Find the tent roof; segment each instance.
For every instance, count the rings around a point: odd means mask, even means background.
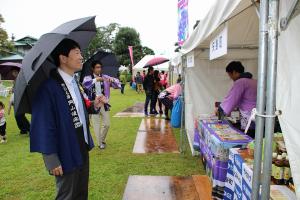
[[[185,54],[195,49],[204,49],[209,48],[210,42],[223,28],[227,23],[228,29],[228,48],[257,48],[258,44],[258,31],[252,27],[258,26],[258,20],[254,20],[257,18],[256,9],[251,0],[224,0],[222,1],[217,1],[215,5],[211,9],[208,13],[206,17],[200,22],[186,42],[182,46],[181,52]]]

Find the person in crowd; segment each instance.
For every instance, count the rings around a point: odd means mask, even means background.
[[[180,83],[182,81],[181,74],[178,74],[178,77],[176,83]]]
[[[168,80],[167,73],[164,73],[166,72],[162,70],[159,76],[160,80],[160,84],[162,88],[163,91],[165,88],[166,90],[168,81],[167,78]]]
[[[18,114],[14,115],[14,116],[17,123],[18,129],[20,130],[20,134],[28,134],[30,130],[30,123],[26,117],[25,114]],[[14,94],[15,80],[13,85],[12,92],[9,102],[8,109],[8,115],[10,115],[12,107],[13,107],[14,103]]]
[[[89,100],[93,101],[97,96],[101,96],[105,97],[106,101],[101,108],[99,113],[90,115],[94,129],[98,144],[99,149],[106,149],[106,138],[109,130],[110,124],[110,114],[109,116],[110,106],[109,102],[110,96],[110,87],[117,88],[121,88],[120,81],[117,79],[104,74],[102,74],[102,64],[100,61],[94,60],[91,65],[92,74],[84,77],[83,81],[83,85],[85,92],[88,96]]]
[[[178,83],[167,88],[159,94],[159,99],[165,107],[165,114],[166,120],[170,120],[169,114],[169,110],[172,110],[173,106],[173,101],[177,99],[181,94],[182,92],[182,88],[180,84]]]
[[[157,101],[159,105],[159,114],[161,115],[163,114],[162,107],[162,103],[159,101],[158,100],[158,96],[160,92],[162,87],[160,79],[159,72],[158,70],[155,70],[153,75],[154,77],[154,84],[153,93],[151,101],[152,106],[151,106],[153,110],[151,110],[150,114],[154,114],[154,115],[158,114],[157,109],[156,111],[156,107]]]
[[[0,101],[0,143],[6,143],[7,141],[6,130],[6,126],[5,111],[5,107],[2,101]]]
[[[81,88],[74,77],[74,73],[82,68],[82,63],[83,59],[79,44],[73,40],[69,39],[63,39],[52,52],[51,55],[57,68],[52,70],[49,78],[40,85],[35,96],[33,97],[30,136],[30,151],[42,153],[45,165],[50,174],[55,177],[57,194],[55,199],[59,200],[88,199],[89,161],[89,152],[94,146],[92,138],[90,134],[88,113],[92,113],[99,112],[99,108],[103,105],[104,99],[98,96],[94,102],[87,103]]]
[[[125,70],[121,72],[120,75],[121,89],[121,93],[124,94],[124,91],[127,80],[127,70]]]
[[[241,130],[245,130],[246,127],[251,114],[252,109],[256,107],[257,89],[257,81],[252,78],[252,74],[248,72],[244,72],[244,67],[240,61],[232,61],[227,65],[226,70],[227,74],[234,82],[232,87],[218,108],[217,113],[221,113],[221,115],[230,115],[232,111],[236,108],[238,108],[240,112],[241,120],[240,119],[241,126]],[[247,133],[247,134],[253,138],[255,137],[255,124],[256,123],[252,122]]]
[[[135,75],[135,80],[137,87],[137,91],[138,93],[142,93],[143,91],[143,78],[140,74],[140,72],[137,72],[136,77]]]
[[[147,71],[143,70],[141,75],[142,77],[143,82],[146,76],[146,72]]]
[[[152,99],[152,98],[154,91],[154,70],[152,66],[151,66],[149,67],[148,68],[148,72],[143,82],[143,86],[146,96],[144,108],[144,112],[145,116],[148,116],[148,107],[149,103]],[[153,105],[154,104],[150,103],[150,114],[152,114],[151,111],[153,111]]]

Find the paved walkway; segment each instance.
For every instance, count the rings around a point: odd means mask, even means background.
[[[129,176],[124,195],[123,196],[123,200],[178,200],[211,200],[211,185],[208,176],[194,175],[196,176]]]
[[[144,103],[140,102],[137,103],[133,106],[126,109],[121,112],[116,113],[114,116],[115,117],[144,117]]]
[[[164,119],[152,117],[148,117],[150,118],[144,118],[141,123],[139,128],[138,131],[135,143],[133,150],[133,153],[161,153],[168,152],[179,153],[177,144],[171,127],[170,122]]]

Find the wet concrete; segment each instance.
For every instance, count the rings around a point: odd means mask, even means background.
[[[114,117],[144,117],[144,103],[139,102],[134,105],[134,106],[127,108],[121,112],[117,113]]]
[[[202,176],[196,175],[194,176],[129,176],[129,177],[123,197],[123,200],[178,200],[211,200],[211,186],[208,176]]]
[[[170,122],[164,119],[158,118],[154,118],[150,117],[152,118],[147,118],[143,119],[138,130],[138,131],[133,151],[133,153],[162,153],[166,152],[179,153],[177,143],[171,128]]]

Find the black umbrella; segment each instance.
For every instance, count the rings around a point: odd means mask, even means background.
[[[101,61],[102,65],[102,73],[109,76],[113,77],[118,78],[118,70],[120,66],[120,65],[115,54],[107,52],[102,51],[98,51],[86,61],[83,65],[83,66],[80,77],[80,82],[82,82],[84,77],[91,74],[92,73],[91,68],[91,66],[92,62],[96,60]]]
[[[91,16],[93,17],[89,17],[73,20],[68,22],[61,25],[49,33],[42,35],[41,37],[30,51],[26,55],[23,60],[22,64],[22,68],[17,78],[15,87],[14,96],[14,108],[16,114],[21,113],[31,113],[31,103],[34,96],[38,88],[42,82],[49,78],[50,71],[56,67],[53,63],[50,54],[55,48],[63,39],[68,38],[78,42],[82,49],[82,50],[87,47],[91,39],[95,36],[96,32],[95,20],[95,16]]]

